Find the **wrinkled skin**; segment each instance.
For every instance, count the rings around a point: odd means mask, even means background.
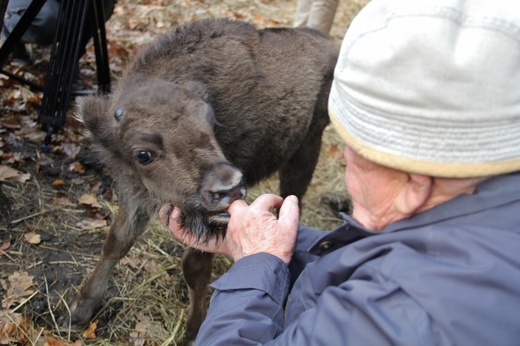
[[[164,203],[174,206],[179,210],[182,225],[193,232],[198,242],[224,235],[229,216],[225,211],[233,201],[244,197],[246,188],[278,171],[280,178],[280,193],[282,197],[294,195],[300,199],[304,194],[318,160],[322,133],[328,122],[327,101],[338,49],[324,34],[308,29],[273,29],[257,30],[251,25],[237,21],[212,19],[194,22],[171,31],[140,51],[124,72],[111,97],[89,96],[82,101],[79,112],[103,161],[111,170],[118,185],[119,211],[109,230],[98,265],[70,306],[72,314],[65,324],[86,325],[100,304],[113,267],[129,250],[148,222]],[[183,257],[183,273],[190,291],[190,308],[187,321],[186,342],[193,341],[206,312],[206,291],[210,276],[212,255],[188,248]]]

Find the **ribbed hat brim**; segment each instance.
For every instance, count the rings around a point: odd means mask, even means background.
[[[353,116],[337,116],[338,104],[331,106],[335,98],[331,95],[329,102],[329,115],[332,123],[336,130],[350,148],[363,157],[371,161],[387,167],[407,172],[447,178],[459,178],[482,177],[520,171],[520,159],[509,159],[496,160],[496,157],[487,157],[487,160],[476,161],[475,156],[466,155],[466,159],[459,158],[460,162],[456,160],[456,147],[446,142],[442,151],[437,147],[431,149],[417,147],[422,145],[420,138],[413,139],[409,137],[403,137],[401,131],[392,131],[389,124],[375,121],[369,129],[366,128],[366,122],[356,131],[354,123],[362,116],[366,120],[370,117],[369,113],[358,112],[355,116],[352,109],[347,113],[343,110],[340,114],[348,114]],[[468,138],[467,133],[454,133],[454,138]],[[435,151],[434,156],[439,157],[439,161],[434,161],[430,158],[431,150]],[[469,145],[478,151],[479,143],[470,143]],[[519,141],[520,138],[511,138],[510,141]],[[500,136],[501,131],[497,128],[496,135]],[[435,135],[432,133],[424,134],[425,137]],[[455,142],[457,146],[462,145],[459,140]],[[410,152],[406,157],[402,152]],[[421,156],[429,158],[421,160]],[[478,138],[478,132],[473,135]],[[401,126],[394,124],[394,128]],[[386,143],[392,143],[391,147]]]

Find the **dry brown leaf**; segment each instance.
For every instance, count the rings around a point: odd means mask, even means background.
[[[122,258],[119,263],[122,266],[128,266],[132,268],[137,268],[137,265],[127,256],[126,256]]]
[[[79,198],[78,203],[84,205],[88,205],[94,208],[98,208],[100,209],[102,208],[98,201],[96,196],[92,193],[88,194],[84,194]]]
[[[22,124],[21,123],[21,118],[17,116],[11,116],[7,117],[4,117],[2,120],[2,124],[5,128],[12,129],[17,129],[21,128]]]
[[[25,241],[29,243],[30,244],[36,245],[41,243],[41,236],[38,234],[34,232],[28,232],[30,233],[25,233],[24,236]]]
[[[0,241],[0,256],[1,256],[5,255],[5,251],[10,247],[10,242],[4,241]]]
[[[232,17],[236,19],[243,20],[245,19],[245,15],[236,11],[230,10],[232,11],[228,11],[230,12],[228,13],[230,17]]]
[[[6,297],[2,303],[2,308],[7,309],[16,303],[21,302],[24,297],[31,295],[34,292],[28,289],[35,284],[33,282],[34,277],[27,274],[27,272],[15,272],[8,277],[9,284],[7,288],[7,292]],[[5,281],[2,286],[6,285]]]
[[[83,175],[85,172],[85,167],[78,161],[77,161],[70,164],[68,169],[70,172],[77,173],[81,175]]]
[[[46,340],[43,345],[46,346],[64,346],[66,345],[64,341],[63,340],[59,340],[55,338],[52,336],[48,336]]]
[[[16,180],[17,181],[21,183],[23,183],[30,179],[31,177],[32,176],[28,173],[23,173],[17,177]]]
[[[338,160],[343,158],[343,150],[337,145],[332,145],[328,148],[327,153],[327,155],[331,158],[335,159],[339,159]]]
[[[10,179],[17,178],[23,174],[24,173],[8,166],[2,165],[0,165],[0,181],[5,181],[8,179]]]
[[[78,145],[74,143],[62,143],[63,151],[69,158],[75,158],[80,151],[81,147]],[[84,171],[84,169],[83,165],[80,166],[82,167]]]
[[[0,159],[1,157],[3,163],[6,164],[20,163],[24,163],[25,162],[21,157],[19,153],[6,153],[1,150],[0,151]],[[1,142],[0,144],[0,148],[2,146]]]
[[[78,339],[74,343],[70,344],[67,340],[59,339],[53,336],[48,336],[43,345],[44,346],[81,346],[83,345],[82,341]]]
[[[154,334],[160,335],[166,332],[160,322],[150,320],[150,318],[142,313],[139,313],[137,322],[134,330],[130,334],[130,341],[133,346],[139,346],[148,345],[150,336]]]
[[[107,224],[106,220],[105,220],[86,219],[76,223],[76,226],[82,230],[93,230],[99,228],[101,228],[107,226]]]
[[[55,203],[59,205],[70,206],[75,205],[66,197],[51,197],[51,200]]]
[[[264,24],[265,25],[266,20],[265,16],[258,12],[253,15],[253,20],[258,23],[260,24]]]
[[[149,260],[145,262],[144,267],[145,270],[150,273],[154,273],[159,269],[157,269],[159,266],[156,261],[152,260]]]
[[[96,181],[92,183],[90,189],[93,191],[99,190],[102,186],[103,185],[102,182]]]
[[[0,311],[0,345],[23,344],[27,343],[27,330],[30,322],[25,319],[21,314],[15,313],[10,313],[6,311]]]
[[[95,339],[96,337],[95,331],[97,328],[97,321],[93,321],[95,322],[90,323],[89,327],[82,333],[82,337],[86,339]]]
[[[64,181],[61,179],[56,179],[58,180],[54,180],[51,184],[51,186],[56,187],[56,186],[60,186],[64,185]]]

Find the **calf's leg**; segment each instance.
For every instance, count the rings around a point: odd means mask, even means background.
[[[100,305],[113,269],[120,259],[127,254],[130,249],[139,235],[142,234],[151,216],[143,209],[131,209],[121,205],[118,213],[110,229],[103,245],[103,249],[98,264],[90,277],[82,287],[78,295],[70,305],[70,325],[77,328],[87,325]],[[67,320],[62,327],[68,327]]]
[[[310,182],[319,158],[320,151],[323,132],[325,128],[330,122],[328,114],[327,105],[329,93],[332,81],[332,77],[328,76],[325,81],[319,94],[314,108],[312,121],[308,131],[299,148],[287,163],[279,170],[280,180],[280,195],[284,198],[290,195],[295,195],[300,201],[301,207],[301,199],[305,193]]]
[[[205,318],[207,310],[206,299],[208,288],[211,278],[213,254],[201,251],[191,248],[186,248],[183,254],[182,261],[182,267],[184,278],[187,283],[190,303],[186,324],[185,341],[186,345],[192,344],[195,339],[200,326]]]

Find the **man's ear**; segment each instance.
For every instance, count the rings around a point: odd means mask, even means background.
[[[418,211],[428,200],[431,195],[433,184],[433,178],[425,175],[409,173],[411,174],[407,174],[408,180],[394,202],[397,210],[403,214],[407,215],[411,215]]]

